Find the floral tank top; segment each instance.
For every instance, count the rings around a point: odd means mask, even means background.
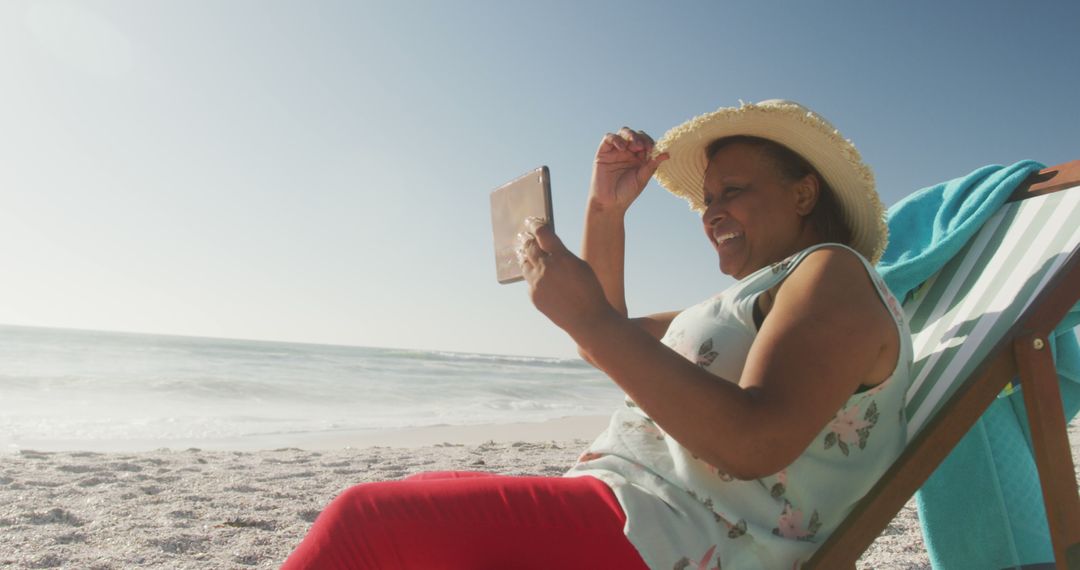
[[[900,333],[899,359],[891,376],[873,388],[853,394],[798,459],[779,472],[757,480],[738,480],[690,454],[628,398],[614,413],[607,428],[564,476],[594,476],[610,486],[626,514],[625,534],[652,570],[720,570],[798,568],[829,535],[899,455],[907,440],[903,403],[910,380],[912,353],[910,334],[899,305],[871,265],[850,247],[822,243],[749,275],[724,292],[678,314],[661,341],[719,378],[737,382],[757,332],[752,311],[758,295],[780,283],[809,253],[823,246],[840,247],[860,257]]]

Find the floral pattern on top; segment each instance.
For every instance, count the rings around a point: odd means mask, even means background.
[[[677,561],[673,567],[673,570],[721,570],[720,560],[717,556],[716,565],[710,568],[707,566],[713,555],[718,545],[713,545],[698,562],[692,562],[690,558],[684,556]]]
[[[728,539],[736,539],[746,534],[747,528],[747,523],[745,519],[740,519],[733,523],[725,517],[718,513],[711,498],[702,499],[693,490],[688,490],[687,494],[702,504],[712,515],[715,522],[723,527],[727,532]]]
[[[824,449],[838,448],[844,456],[849,456],[852,446],[856,446],[861,450],[866,448],[871,431],[877,424],[879,417],[877,402],[871,400],[865,411],[860,417],[860,407],[856,405],[849,405],[839,411],[827,428],[828,432],[824,438]]]
[[[622,422],[622,427],[625,431],[642,433],[653,437],[659,441],[664,440],[666,434],[651,418],[643,418],[639,421],[626,421]]]
[[[713,339],[709,337],[699,348],[697,354],[696,363],[701,367],[706,368],[711,365],[719,353],[713,349]]]
[[[595,460],[605,456],[606,454],[601,453],[597,453],[589,451],[585,451],[578,457],[577,462],[582,463]]]
[[[773,484],[771,488],[769,488],[770,494],[773,498],[780,498],[785,494],[787,485],[787,477],[786,470],[783,470],[776,474],[777,482]]]
[[[795,509],[789,501],[785,500],[783,510],[780,514],[777,527],[772,530],[773,534],[788,539],[803,541],[813,541],[821,526],[821,522],[817,510],[814,510],[804,527],[803,522],[804,514],[802,510]]]

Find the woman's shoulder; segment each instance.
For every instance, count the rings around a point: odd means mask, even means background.
[[[868,317],[880,312],[877,308],[882,306],[883,300],[886,309],[896,318],[900,318],[899,307],[876,271],[864,257],[849,247],[841,244],[827,243],[808,248],[787,261],[787,266],[781,269],[787,273],[777,292],[817,303],[824,303],[838,309],[867,311],[864,315]]]
[[[886,288],[876,270],[868,260],[857,251],[844,244],[827,242],[810,246],[771,266],[773,273],[782,273],[785,280],[793,273],[798,272],[803,274],[812,273],[820,276],[820,280],[833,285],[854,284],[867,284],[875,288]]]
[[[861,254],[848,246],[841,244],[827,243],[816,246],[805,255],[808,263],[804,271],[817,271],[823,276],[820,285],[844,291],[864,293],[875,302],[881,302],[887,311],[898,324],[904,324],[905,318],[902,307],[874,266]]]
[[[868,299],[875,299],[880,295],[884,300],[887,290],[874,268],[857,252],[846,245],[835,243],[821,243],[804,248],[779,261],[763,267],[753,274],[739,281],[723,294],[733,298],[755,298],[759,292],[768,292],[771,299],[785,291],[788,297],[827,296],[841,301],[848,295],[864,295]]]
[[[797,265],[805,267],[815,267],[819,270],[827,270],[829,275],[837,279],[844,278],[860,277],[864,274],[876,273],[863,256],[856,251],[845,245],[837,243],[823,243],[808,248],[802,252],[802,261]]]

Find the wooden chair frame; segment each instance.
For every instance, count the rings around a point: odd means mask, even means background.
[[[1019,375],[1033,442],[1035,462],[1039,473],[1057,569],[1080,569],[1080,501],[1057,376],[1048,342],[1048,335],[1080,299],[1080,249],[1074,249],[1060,270],[1013,325],[984,361],[909,444],[892,466],[806,564],[803,568],[826,569],[855,568],[856,561],[946,457],[1010,381]],[[1063,190],[1080,184],[1080,159],[1045,169],[1029,177],[1008,200],[1015,201]]]

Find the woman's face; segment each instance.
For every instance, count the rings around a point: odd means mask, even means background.
[[[817,242],[812,225],[803,218],[812,210],[817,194],[816,178],[812,176],[794,182],[785,180],[772,161],[760,148],[743,143],[733,143],[721,148],[710,161],[705,172],[704,187],[705,211],[702,217],[705,231],[719,255],[720,268],[723,273],[739,279],[769,264],[777,262],[796,252]]]

